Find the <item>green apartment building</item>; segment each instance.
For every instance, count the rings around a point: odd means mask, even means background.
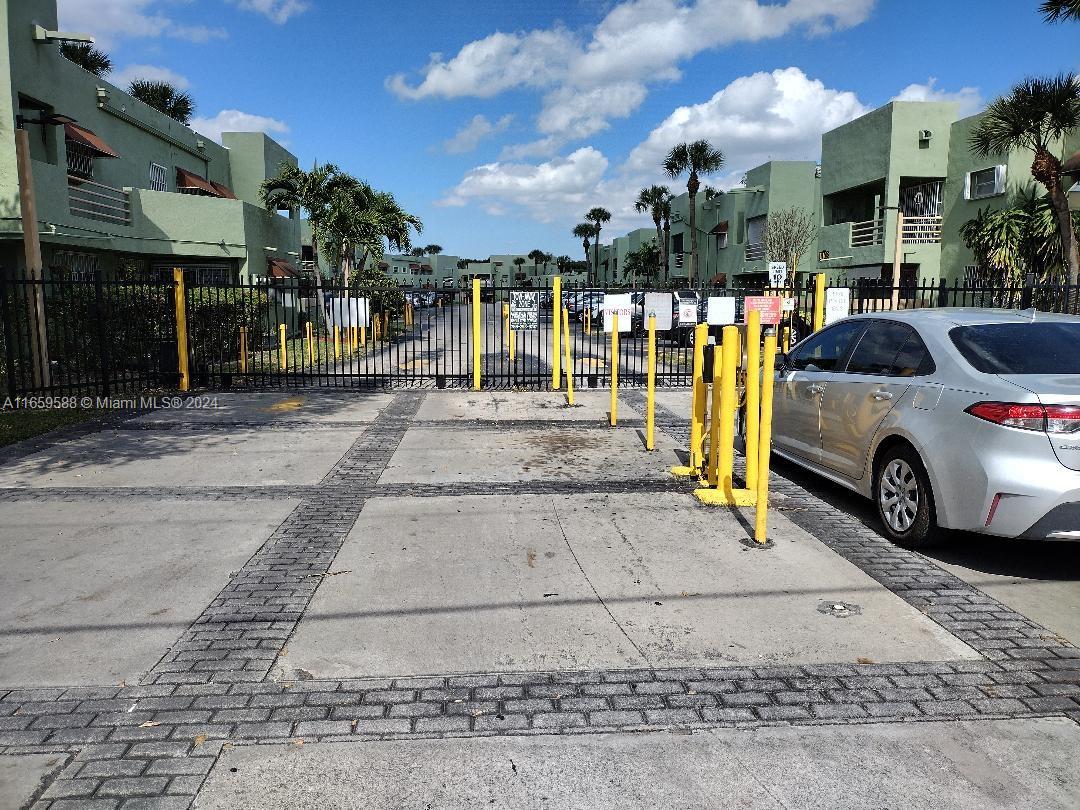
[[[131,276],[183,267],[195,281],[292,275],[300,259],[300,223],[296,212],[269,212],[258,203],[258,186],[283,163],[296,163],[296,158],[263,133],[224,133],[221,145],[155,110],[61,56],[55,1],[0,0],[0,82],[6,83],[0,90],[0,265],[19,274],[25,267],[17,165],[16,128],[27,130],[44,270],[45,274],[75,278]]]
[[[698,193],[697,218],[699,253],[698,283],[755,286],[767,282],[765,250],[761,236],[770,214],[794,206],[809,212],[818,226],[816,243],[799,259],[798,274],[821,273],[843,284],[872,284],[891,280],[897,248],[901,256],[901,283],[977,280],[983,275],[960,236],[960,228],[985,208],[1001,209],[1012,204],[1020,193],[1044,195],[1046,191],[1029,176],[1033,155],[1026,150],[981,159],[970,152],[969,137],[980,116],[958,119],[958,105],[944,102],[892,102],[823,135],[820,164],[802,161],[771,161],[748,171],[743,185],[710,200]],[[673,279],[686,279],[690,238],[687,193],[673,198],[668,275]],[[604,281],[624,280],[610,268],[623,263],[633,241],[655,235],[655,229],[638,229],[602,247],[597,277]],[[1080,133],[1057,146],[1063,158],[1080,149]],[[903,224],[898,238],[898,213],[903,212]]]

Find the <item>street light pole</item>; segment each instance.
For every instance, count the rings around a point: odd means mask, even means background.
[[[901,279],[901,268],[904,254],[903,249],[903,238],[904,216],[902,209],[898,206],[895,208],[897,215],[894,254],[892,273],[892,288],[891,303],[893,312],[899,309],[899,295]]]
[[[31,328],[30,343],[34,389],[47,389],[51,384],[44,301],[42,261],[28,134],[26,129],[19,127],[15,133],[17,165],[25,260],[25,274],[30,283],[30,293],[32,297]]]

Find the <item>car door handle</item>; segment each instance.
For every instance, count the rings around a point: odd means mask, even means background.
[[[809,386],[807,390],[812,395],[819,395],[823,393],[825,389],[825,386],[820,384],[814,384]]]
[[[876,391],[871,394],[872,398],[877,401],[885,401],[893,399],[893,393],[886,391]]]

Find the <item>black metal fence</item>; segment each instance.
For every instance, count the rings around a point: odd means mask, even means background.
[[[322,302],[315,287],[277,280],[186,286],[184,300],[192,385],[214,389],[280,387],[390,388],[395,387],[466,388],[472,386],[474,350],[478,347],[483,388],[547,390],[553,386],[553,336],[558,312],[550,286],[481,288],[479,343],[474,340],[472,289],[402,289],[394,287],[322,287]],[[11,279],[0,276],[0,388],[7,396],[123,394],[178,385],[176,296],[173,281],[156,278],[139,281]],[[599,310],[603,294],[617,292],[646,293],[652,288],[567,287],[560,302],[569,309],[572,374],[577,388],[608,386],[616,361],[621,386],[644,386],[647,372],[647,334],[639,303],[629,332],[620,334],[617,360]],[[850,314],[939,306],[1025,308],[1080,314],[1080,287],[1061,285],[987,285],[935,282],[892,287],[865,281],[847,285]],[[737,321],[746,295],[779,295],[791,300],[783,318],[794,339],[805,337],[812,325],[816,294],[812,279],[789,289],[697,288],[698,316],[705,319],[708,297],[735,297]],[[691,329],[678,328],[658,334],[657,379],[660,387],[690,384],[692,358]],[[526,327],[510,330],[508,303],[513,293],[536,293],[537,315]]]

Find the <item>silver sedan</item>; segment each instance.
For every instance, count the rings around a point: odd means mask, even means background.
[[[938,527],[1017,538],[1080,539],[1080,317],[987,309],[924,309],[854,316],[838,321],[795,346],[781,361],[774,387],[774,447],[777,454],[874,500],[886,534],[896,543],[915,548],[932,540]]]

